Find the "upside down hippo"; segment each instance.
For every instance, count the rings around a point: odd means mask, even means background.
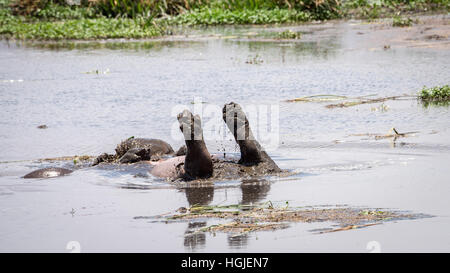
[[[150,168],[150,173],[155,176],[176,179],[190,180],[211,178],[215,179],[248,177],[274,174],[283,172],[264,150],[254,137],[247,118],[240,105],[232,102],[223,106],[223,119],[240,148],[240,159],[236,161],[219,159],[209,153],[204,140],[200,117],[185,110],[177,116],[181,132],[183,133],[186,145],[180,148],[176,153],[168,143],[157,139],[149,139],[131,138],[122,142],[117,146],[115,155],[103,154],[94,160],[93,166],[106,162],[112,162],[121,164],[142,161],[148,161]],[[46,168],[34,171],[24,176],[24,178],[45,178],[66,175],[73,171],[62,168]]]

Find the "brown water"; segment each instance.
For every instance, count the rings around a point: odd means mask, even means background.
[[[424,106],[415,100],[384,102],[388,110],[381,111],[381,103],[334,109],[324,108],[328,103],[285,103],[286,99],[319,94],[329,94],[350,96],[415,94],[423,87],[447,84],[450,77],[450,45],[448,37],[435,40],[426,38],[427,33],[449,33],[449,16],[423,18],[424,23],[411,28],[393,29],[382,23],[341,22],[273,28],[231,27],[190,30],[187,37],[182,35],[160,40],[136,42],[28,43],[0,42],[0,210],[0,251],[46,251],[69,252],[66,247],[69,241],[78,241],[82,251],[144,251],[148,252],[219,251],[267,252],[342,251],[368,252],[367,243],[378,241],[382,251],[450,251],[449,193],[450,119],[448,106]],[[279,109],[278,146],[267,151],[280,167],[300,173],[286,178],[267,178],[253,183],[238,181],[218,181],[211,187],[187,189],[150,176],[144,164],[118,168],[81,168],[68,176],[45,180],[24,180],[19,177],[35,169],[48,166],[74,167],[71,161],[37,161],[42,158],[77,155],[94,155],[113,151],[117,143],[131,136],[164,139],[176,149],[183,143],[180,133],[173,129],[177,105],[194,108],[194,100],[201,100],[203,109],[215,109],[230,101],[241,103],[244,107],[252,105],[275,106]],[[293,224],[290,228],[273,232],[260,232],[237,236],[229,234],[190,234],[194,229],[216,223],[215,219],[167,224],[138,217],[159,215],[195,204],[246,204],[270,201],[276,204],[288,203],[293,206],[347,205],[353,207],[384,208],[428,214],[436,217],[387,223],[362,229],[317,235],[309,231],[319,228],[330,227],[330,223]],[[212,153],[236,154],[237,149],[231,140],[207,138],[206,143]],[[376,140],[372,137],[350,135],[369,133],[386,134],[393,126],[400,132],[419,131],[414,136],[398,139],[394,142],[389,139]],[[304,32],[299,41],[277,41],[268,38],[271,32],[290,28]],[[263,38],[255,38],[254,32],[261,33]],[[36,129],[45,123],[48,129]],[[248,64],[256,58],[259,64]]]

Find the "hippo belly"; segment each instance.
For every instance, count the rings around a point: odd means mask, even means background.
[[[72,173],[73,171],[68,169],[55,167],[51,167],[49,168],[45,168],[37,170],[27,174],[23,178],[27,179],[32,178],[50,178],[54,177],[63,176]]]
[[[156,162],[151,162],[150,160],[150,163],[153,167],[150,172],[153,175],[158,177],[169,178],[175,178],[179,176],[180,175],[179,171],[183,171],[182,167],[180,170],[179,166],[183,164],[185,160],[185,156],[178,156],[176,157],[170,158],[165,160],[161,160]]]

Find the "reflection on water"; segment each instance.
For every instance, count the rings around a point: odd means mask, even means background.
[[[208,222],[190,222],[186,230],[184,237],[184,247],[192,251],[197,250],[195,249],[200,248],[205,245],[206,241],[206,234],[203,232],[197,232],[198,229],[206,227],[207,223]]]
[[[196,187],[188,188],[184,189],[186,196],[188,202],[190,206],[200,205],[200,206],[204,205],[208,205],[213,200],[214,194],[214,188],[212,185],[209,187],[204,187],[194,188]]]
[[[239,204],[247,205],[255,203],[264,199],[270,190],[270,181],[254,179],[244,180],[240,183],[240,187],[242,194],[241,200]],[[199,232],[199,229],[204,228],[208,226],[208,222],[201,218],[200,221],[189,222],[184,235],[184,246],[191,251],[195,251],[196,249],[201,248],[206,244],[206,236],[205,232]],[[190,187],[183,189],[185,193],[188,202],[191,207],[197,205],[204,206],[209,205],[213,200],[214,192],[215,188],[213,186],[209,187]],[[229,247],[239,249],[245,247],[247,244],[248,234],[238,234],[240,235],[227,234],[227,240]]]
[[[256,203],[266,198],[267,195],[270,190],[271,186],[270,182],[263,179],[262,180],[254,179],[250,179],[248,180],[243,180],[241,184],[242,198],[242,202],[241,200],[240,204],[249,205]]]
[[[228,234],[227,236],[227,240],[228,244],[231,249],[240,249],[245,248],[248,242],[249,237],[248,233],[243,233],[245,234],[234,235]]]

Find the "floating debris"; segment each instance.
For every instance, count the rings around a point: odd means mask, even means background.
[[[74,163],[75,164],[79,162],[80,161],[86,161],[91,160],[95,158],[95,156],[84,155],[80,156],[74,155],[76,156],[67,156],[51,158],[38,159],[37,161],[39,162],[42,161],[73,161]]]
[[[413,19],[409,18],[411,17],[404,18],[400,16],[396,15],[398,16],[394,16],[392,26],[397,27],[407,27],[412,26],[413,23]]]
[[[308,96],[292,99],[284,101],[287,102],[324,102],[333,101],[347,99],[349,98],[346,96],[334,95],[330,95],[324,94],[326,95],[318,95]]]
[[[247,64],[261,64],[265,61],[257,54],[254,56],[248,56],[247,60],[244,62]]]
[[[109,74],[110,72],[109,68],[104,71],[98,70],[98,69],[86,72],[83,72],[83,74]]]
[[[372,224],[356,225],[352,225],[341,228],[334,229],[330,229],[319,231],[318,230],[318,234],[329,233],[333,232],[349,230],[353,229],[357,229],[381,224],[382,223],[370,223]]]
[[[300,39],[302,35],[302,33],[300,32],[295,32],[291,30],[288,30],[278,33],[276,37],[279,39]]]
[[[19,82],[23,82],[23,80],[21,79],[16,80],[10,79],[12,80],[1,80],[2,83],[12,83]]]
[[[353,98],[354,101],[349,101],[341,103],[335,104],[331,104],[325,106],[328,108],[342,108],[354,106],[364,104],[368,104],[384,102],[390,100],[402,100],[417,99],[417,96],[407,95],[398,95],[400,96],[395,96],[385,97],[370,99],[360,97],[358,98]]]
[[[38,129],[47,129],[48,127],[48,126],[44,124],[42,125],[37,126]]]
[[[283,229],[289,227],[289,223],[301,222],[305,223],[326,222],[331,222],[336,223],[341,227],[334,229],[321,230],[318,234],[329,232],[348,230],[381,224],[386,221],[432,217],[426,215],[408,214],[392,211],[388,211],[377,209],[361,209],[342,206],[306,208],[304,207],[290,208],[288,202],[282,205],[275,206],[271,201],[265,203],[254,205],[248,205],[238,204],[222,206],[193,206],[189,208],[181,208],[172,213],[151,217],[138,216],[133,219],[153,219],[166,222],[185,220],[204,219],[204,218],[229,219],[233,221],[220,224],[216,224],[198,229],[196,232],[216,232],[239,233],[237,234],[259,231]]]
[[[418,133],[419,133],[419,131],[407,132],[403,133],[399,133],[395,128],[391,128],[388,134],[367,133],[359,134],[352,134],[349,136],[365,136],[374,137],[376,140],[389,138],[393,138],[394,140],[401,137],[406,137],[413,136]]]
[[[382,103],[380,106],[376,107],[372,107],[371,110],[372,111],[387,112],[389,108],[386,104]]]

